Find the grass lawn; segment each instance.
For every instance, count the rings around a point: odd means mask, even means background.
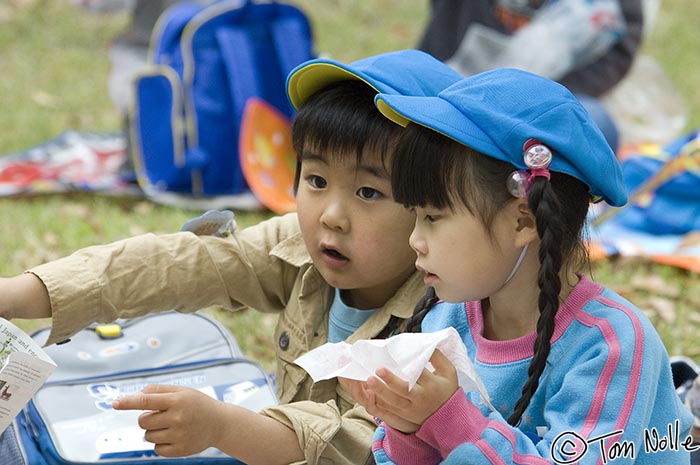
[[[108,96],[107,78],[109,72],[108,45],[126,26],[129,19],[126,13],[97,14],[80,9],[68,0],[4,0],[0,6],[0,154],[11,153],[43,142],[68,129],[90,131],[119,130],[120,119]],[[69,195],[0,200],[0,275],[16,274],[29,267],[66,254],[80,247],[116,240],[147,231],[159,233],[175,231],[189,218],[199,213],[156,205],[144,200],[91,195]],[[393,0],[356,1],[352,0],[297,0],[297,4],[306,9],[313,23],[317,51],[348,62],[372,54],[414,46],[427,14],[428,0],[405,1]],[[696,274],[639,260],[619,260],[593,263],[592,270],[594,277],[626,296],[648,312],[671,353],[700,357],[697,334],[700,323],[700,282]],[[700,69],[700,36],[696,31],[695,18],[700,17],[700,3],[695,0],[667,0],[662,3],[653,31],[646,39],[643,52],[659,63],[677,90],[688,110],[687,129],[700,127],[700,97],[697,74]],[[212,309],[232,330],[246,352],[271,368],[274,318],[249,311],[231,315]],[[270,213],[237,213],[240,225],[255,224]],[[19,321],[26,328],[47,323]]]

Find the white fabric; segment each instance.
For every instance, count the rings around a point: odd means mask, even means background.
[[[413,388],[425,367],[433,371],[429,361],[435,349],[439,349],[457,369],[460,385],[466,392],[479,391],[482,400],[490,407],[488,392],[478,376],[468,355],[466,347],[455,329],[451,327],[430,333],[402,333],[386,339],[359,340],[352,344],[343,342],[335,343],[327,343],[299,357],[294,362],[307,371],[315,382],[336,377],[365,381],[376,374],[377,369],[384,367],[405,381],[409,382],[409,390]]]

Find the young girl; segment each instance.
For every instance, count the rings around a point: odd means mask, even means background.
[[[433,307],[422,320],[422,331],[434,331],[452,325],[460,334],[497,411],[490,411],[476,393],[459,390],[454,366],[437,350],[431,360],[435,372],[425,371],[411,392],[405,382],[383,368],[366,382],[342,382],[369,412],[382,420],[373,447],[377,463],[418,464],[443,463],[448,464],[681,464],[689,462],[691,418],[674,391],[667,354],[653,326],[637,308],[611,290],[583,276],[586,254],[581,235],[590,201],[601,199],[616,207],[626,203],[626,192],[615,156],[581,105],[562,85],[522,71],[500,69],[470,77],[445,89],[436,97],[378,96],[377,105],[386,116],[405,127],[393,162],[392,183],[396,200],[414,209],[418,218],[409,242],[417,254],[416,267],[444,302]]]
[[[61,341],[95,321],[105,322],[162,310],[193,311],[213,304],[235,309],[246,306],[280,315],[275,334],[277,361],[276,377],[281,405],[257,413],[212,399],[195,390],[170,386],[150,386],[143,393],[115,401],[114,408],[148,410],[138,421],[159,455],[183,457],[213,446],[249,464],[296,462],[350,464],[365,463],[376,423],[333,379],[317,386],[293,361],[307,351],[326,342],[376,337],[390,320],[409,316],[414,304],[426,290],[414,266],[408,239],[415,216],[393,201],[389,171],[391,153],[400,128],[381,116],[372,102],[377,92],[435,93],[460,78],[454,71],[421,51],[399,51],[361,60],[350,65],[326,60],[312,60],[293,71],[288,81],[290,98],[299,111],[293,125],[293,140],[298,157],[297,184],[297,213],[271,219],[227,237],[198,237],[190,233],[139,236],[103,246],[87,248],[14,278],[0,279],[0,315],[13,318],[53,317],[49,343]]]

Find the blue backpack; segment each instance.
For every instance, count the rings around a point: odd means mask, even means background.
[[[663,147],[655,157],[642,154],[625,159],[622,164],[623,175],[630,194],[630,202],[615,219],[618,224],[633,230],[658,235],[681,235],[700,230],[700,131],[694,130],[689,134],[685,135]],[[651,186],[646,196],[638,194],[647,190]]]
[[[286,96],[285,82],[287,74],[298,64],[313,58],[311,26],[305,14],[295,6],[278,2],[257,3],[252,0],[221,0],[207,3],[188,1],[179,2],[165,11],[158,20],[151,39],[149,69],[134,80],[130,135],[132,155],[139,184],[147,194],[162,192],[205,197],[245,194],[250,192],[239,161],[239,132],[246,103],[252,97],[263,100],[291,120],[294,111]]]

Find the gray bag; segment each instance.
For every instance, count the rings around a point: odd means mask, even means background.
[[[173,463],[224,464],[241,463],[212,448],[188,459],[168,459],[154,455],[153,445],[143,440],[143,431],[137,425],[138,411],[115,411],[110,407],[113,399],[140,391],[145,385],[157,383],[192,387],[220,400],[237,404],[254,411],[277,404],[273,382],[259,365],[245,358],[234,338],[226,328],[212,317],[200,312],[189,314],[166,312],[129,320],[117,320],[117,327],[94,326],[77,333],[69,343],[49,346],[45,350],[59,366],[14,423],[29,463],[64,464],[164,464]],[[32,335],[41,345],[45,342],[49,332],[48,328]],[[30,459],[35,445],[42,459]]]

